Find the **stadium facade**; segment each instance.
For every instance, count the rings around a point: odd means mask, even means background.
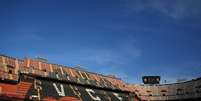
[[[120,79],[113,76],[106,76],[99,74],[73,68],[61,65],[48,63],[37,59],[26,58],[23,60],[3,55],[1,55],[0,58],[0,100],[7,101],[22,101],[26,100],[31,101],[89,101],[142,101],[161,101],[170,100],[174,101],[187,100],[191,101],[194,100],[201,101],[201,80],[200,78],[186,82],[180,83],[160,85],[147,85],[127,84]]]

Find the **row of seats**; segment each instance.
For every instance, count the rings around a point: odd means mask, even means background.
[[[18,86],[17,86],[13,84],[4,83],[0,83],[0,97],[1,99],[0,100],[13,101],[18,101],[19,100],[20,101],[21,97],[20,99],[22,93],[18,93],[17,90],[18,92]]]
[[[25,58],[24,60],[19,60],[19,59],[6,56],[0,56],[0,70],[1,78],[4,79],[13,80],[17,81],[18,79],[19,72],[22,73],[38,76],[46,77],[73,82],[79,83],[81,84],[85,84],[97,86],[104,88],[118,89],[121,90],[128,90],[125,83],[121,80],[117,79],[113,77],[109,77],[94,73],[86,72],[88,71],[83,71],[68,67],[56,64],[52,64],[29,58]]]
[[[187,81],[189,82],[179,83],[170,84],[158,85],[136,85],[138,84],[133,85],[129,85],[129,87],[131,91],[136,93],[141,99],[148,100],[170,100],[181,99],[185,99],[196,98],[201,97],[201,78],[200,78],[196,80]]]

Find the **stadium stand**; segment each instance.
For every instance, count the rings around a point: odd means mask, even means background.
[[[1,78],[0,87],[0,100],[9,100],[13,101],[20,100],[18,101],[25,100],[31,100],[36,101],[34,100],[53,101],[120,101],[127,101],[134,98],[136,94],[129,92],[126,88],[125,83],[119,79],[112,77],[106,76],[99,74],[73,68],[61,65],[48,63],[45,61],[40,61],[40,59],[36,59],[26,58],[23,60],[2,55],[0,57],[0,75],[1,73],[0,80]]]
[[[41,61],[37,59],[26,58],[23,60],[3,55],[0,55],[0,101],[22,101],[26,100],[31,101],[40,101],[38,100],[47,101],[182,101],[201,101],[201,78],[199,78],[185,82],[168,84],[127,84],[120,79],[113,76],[107,76],[87,71],[56,64],[47,63],[47,61]]]
[[[201,82],[201,78],[199,78],[185,82],[169,84],[165,84],[151,85],[146,84],[140,85],[137,84],[131,85],[128,86],[134,89],[131,90],[136,93],[141,99],[141,100],[148,101],[148,100],[155,101],[163,101],[167,100],[178,101],[182,100],[183,101],[200,101],[201,99]]]

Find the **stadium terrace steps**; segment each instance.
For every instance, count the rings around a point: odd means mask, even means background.
[[[7,94],[9,93],[11,97],[1,96],[0,97],[1,100],[10,100],[15,97],[16,99],[27,100],[40,100],[71,101],[97,101],[101,100],[108,101],[127,101],[133,97],[135,97],[134,93],[130,92],[126,89],[126,84],[122,81],[120,79],[90,72],[76,69],[56,64],[52,64],[30,58],[26,58],[23,60],[3,55],[0,55],[0,75],[1,73],[0,80],[1,78],[0,86],[1,94]],[[11,89],[6,90],[7,87]],[[132,97],[129,96],[132,95]]]
[[[25,82],[20,82],[18,85],[17,93],[18,93],[23,96],[25,96],[32,85],[31,83]]]

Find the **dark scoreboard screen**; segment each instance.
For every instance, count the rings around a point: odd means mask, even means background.
[[[160,82],[160,76],[143,76],[142,79],[144,84],[159,84]]]

